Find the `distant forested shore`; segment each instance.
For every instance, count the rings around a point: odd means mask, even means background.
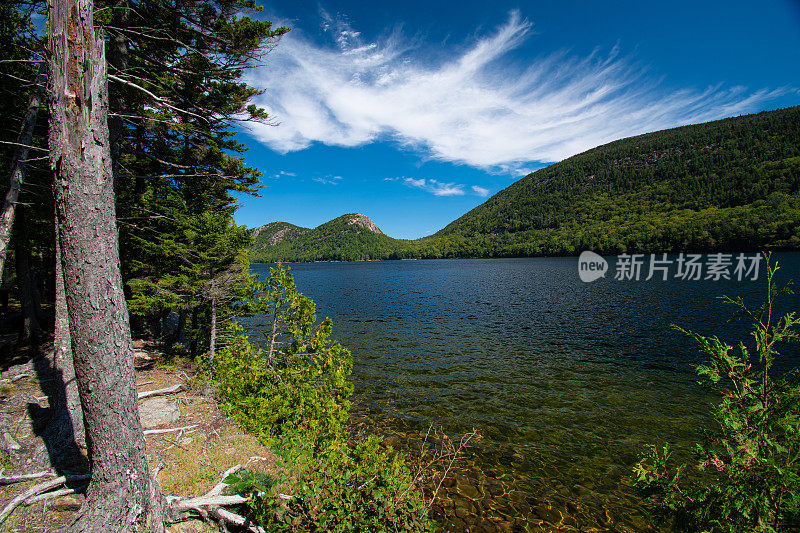
[[[800,106],[671,129],[619,140],[593,149],[527,175],[433,235],[414,240],[394,239],[384,234],[365,215],[347,214],[312,229],[277,221],[255,229],[251,257],[252,262],[344,261],[394,259],[512,257],[574,255],[589,249],[602,254],[672,252],[688,251],[699,252],[800,249]]]

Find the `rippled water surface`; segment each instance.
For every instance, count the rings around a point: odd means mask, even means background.
[[[448,519],[440,519],[448,531],[641,531],[657,529],[637,503],[628,476],[645,443],[689,444],[696,438],[711,398],[698,386],[691,365],[702,360],[688,339],[668,327],[671,323],[732,340],[745,339],[742,323],[726,323],[732,309],[715,298],[721,294],[740,295],[754,303],[764,289],[763,274],[760,282],[652,280],[627,283],[604,278],[587,285],[578,279],[576,258],[535,258],[525,259],[449,260],[295,264],[290,266],[299,289],[315,300],[319,317],[330,316],[334,322],[334,337],[352,350],[354,358],[355,418],[368,421],[395,439],[419,438],[432,423],[453,435],[476,427],[484,437],[468,454],[457,475],[448,484],[442,507]],[[778,254],[782,267],[779,278],[800,280],[800,254]],[[782,310],[799,308],[797,295],[785,298]],[[269,265],[252,265],[255,272],[267,276]]]

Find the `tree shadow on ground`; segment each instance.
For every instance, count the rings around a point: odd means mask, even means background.
[[[29,402],[27,408],[32,421],[34,434],[42,438],[52,466],[60,475],[72,475],[86,473],[89,469],[88,461],[76,439],[66,401],[66,387],[61,370],[57,369],[54,363],[52,344],[47,346],[31,348],[33,367],[42,391],[47,396],[48,406],[43,407],[37,403]],[[86,485],[86,481],[78,481],[77,486]],[[67,486],[77,488],[68,481]]]

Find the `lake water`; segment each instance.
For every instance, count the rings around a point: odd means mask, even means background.
[[[726,293],[756,304],[764,290],[763,261],[759,281],[613,280],[614,261],[608,276],[588,284],[578,279],[577,258],[534,258],[522,259],[444,260],[290,264],[299,290],[315,300],[319,317],[329,316],[334,322],[334,337],[354,353],[354,422],[365,421],[394,441],[422,438],[431,423],[454,437],[474,427],[484,436],[467,454],[446,486],[438,516],[446,531],[658,531],[638,502],[630,480],[631,467],[647,443],[687,445],[697,439],[712,400],[698,384],[691,366],[703,360],[689,339],[669,327],[671,323],[733,341],[747,338],[743,323],[726,323],[733,309],[715,298]],[[800,279],[800,253],[775,254],[782,265],[778,280]],[[800,301],[796,295],[785,298],[779,310],[797,309]],[[255,272],[267,276],[269,265],[252,265]]]

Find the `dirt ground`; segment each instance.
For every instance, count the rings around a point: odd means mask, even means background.
[[[186,428],[181,430],[146,435],[148,458],[151,469],[162,466],[157,478],[166,495],[197,496],[204,494],[218,482],[223,472],[236,465],[248,463],[248,469],[270,473],[275,471],[276,456],[253,437],[242,432],[218,407],[209,387],[198,382],[189,366],[160,354],[154,345],[137,340],[135,344],[137,359],[137,388],[140,393],[180,384],[184,387],[180,392],[156,397],[161,400],[140,399],[140,413],[145,417],[145,410],[167,406],[174,415],[169,421],[145,429]],[[13,346],[15,335],[0,336],[0,356],[3,362],[0,377],[0,478],[53,470],[44,443],[37,433],[44,423],[49,401],[42,389],[41,362],[32,348],[19,349]],[[66,525],[82,503],[83,495],[76,494],[37,503],[28,507],[18,507],[0,527],[0,532],[49,532]],[[215,527],[189,515],[186,521],[170,525],[167,530],[172,533],[197,533],[219,530]],[[0,486],[0,510],[14,498],[29,488],[49,478]],[[52,348],[43,344],[40,353]]]

